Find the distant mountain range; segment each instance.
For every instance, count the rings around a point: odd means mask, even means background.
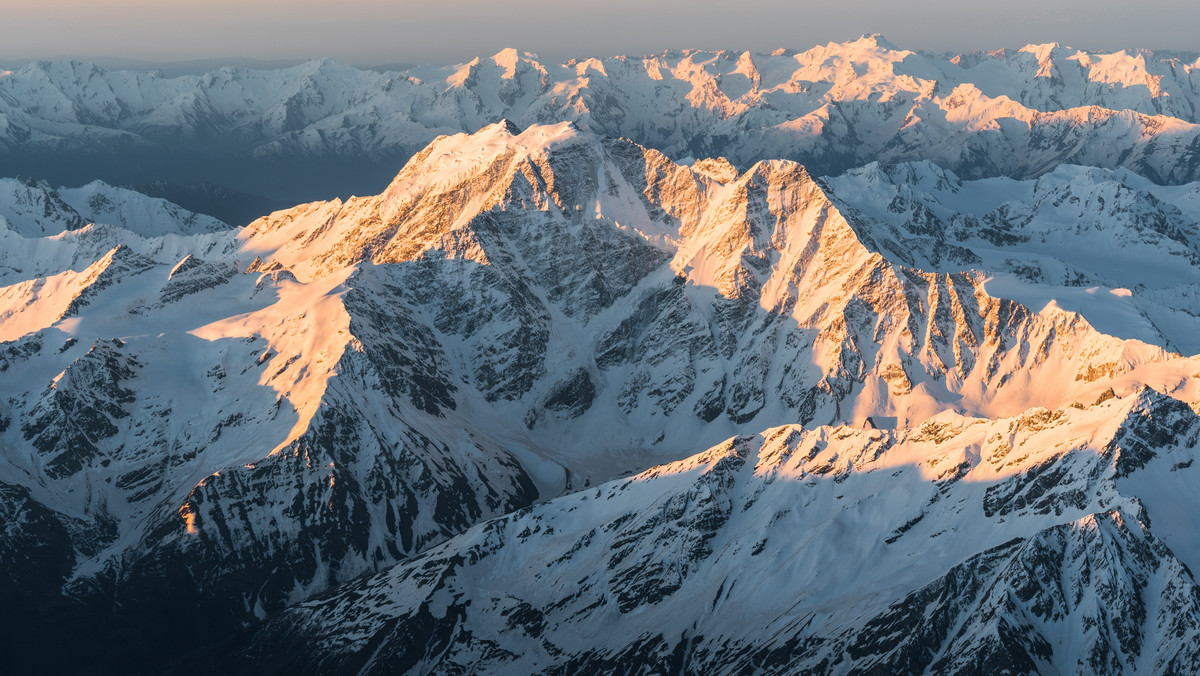
[[[1089,53],[1052,44],[947,57],[905,51],[875,35],[857,41],[775,53],[681,51],[646,57],[614,57],[549,64],[512,49],[456,66],[418,66],[396,71],[363,70],[327,59],[276,70],[223,67],[205,74],[170,77],[154,71],[110,71],[82,62],[33,62],[0,77],[0,175],[28,175],[72,186],[98,178],[115,184],[210,183],[288,203],[378,192],[410,156],[439,135],[474,131],[503,117],[523,126],[572,120],[583,130],[632,140],[678,159],[725,156],[741,170],[764,158],[801,161],[815,175],[838,173],[868,162],[929,160],[964,177],[1036,177],[1063,163],[1130,169],[1162,184],[1178,184],[1198,179],[1196,57],[1171,53]]]

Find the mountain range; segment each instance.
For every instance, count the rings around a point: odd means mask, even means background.
[[[0,176],[34,176],[62,185],[101,179],[113,184],[214,184],[288,203],[379,192],[407,159],[439,135],[475,131],[504,117],[521,126],[572,121],[584,131],[631,139],[677,160],[725,156],[741,171],[763,158],[798,160],[816,175],[836,174],[869,162],[931,161],[965,178],[1038,176],[1063,163],[1132,170],[1159,183],[1176,184],[1198,180],[1198,55],[1145,52],[1093,53],[1052,44],[956,55],[933,55],[901,49],[876,34],[858,40],[766,54],[685,50],[640,57],[586,58],[553,65],[514,48],[454,66],[416,66],[398,71],[360,69],[328,59],[272,70],[226,67],[203,74],[170,77],[160,71],[109,71],[85,62],[32,62],[0,74]]]
[[[1192,166],[1190,65],[1150,54],[1091,55],[1055,47],[934,59],[869,36],[855,42],[764,56],[692,52],[579,62],[550,69],[512,51],[456,68],[373,74],[326,61],[275,72],[227,69],[195,79],[100,71],[77,64],[34,64],[0,78],[7,162],[27,152],[167,147],[201,128],[229,135],[231,152],[274,161],[406,161],[375,194],[311,202],[269,213],[241,228],[99,179],[76,189],[29,178],[0,180],[0,597],[3,649],[19,672],[82,666],[115,672],[714,673],[1190,673],[1199,668],[1200,542],[1190,525],[1200,402],[1200,186]]]

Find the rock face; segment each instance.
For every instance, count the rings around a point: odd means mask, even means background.
[[[122,184],[207,182],[291,202],[378,191],[381,179],[439,135],[473,131],[505,117],[522,126],[570,120],[589,132],[634,140],[676,159],[726,156],[743,171],[761,159],[798,160],[816,174],[834,174],[876,160],[892,163],[928,159],[965,177],[1036,177],[1061,164],[1125,167],[1161,183],[1178,184],[1200,179],[1196,158],[1198,94],[1195,61],[1170,53],[1139,52],[1093,53],[1052,44],[948,57],[911,52],[874,35],[797,52],[670,51],[651,56],[594,58],[552,64],[513,49],[448,67],[419,66],[398,73],[361,70],[327,59],[280,70],[220,69],[203,75],[168,78],[157,72],[109,71],[80,62],[36,62],[0,77],[0,175],[33,175],[72,185],[98,178]]]
[[[1145,482],[1188,473],[1200,369],[1159,332],[1133,339],[1102,334],[1083,315],[1049,304],[1039,309],[988,293],[1005,259],[964,233],[974,212],[937,208],[943,195],[969,189],[994,198],[999,189],[916,164],[896,212],[878,210],[885,193],[903,182],[852,175],[821,181],[791,160],[759,161],[739,173],[725,160],[679,165],[657,150],[561,124],[521,127],[504,120],[473,133],[441,137],[416,154],[380,195],[306,204],[261,218],[240,230],[195,231],[189,216],[171,233],[172,208],[144,222],[116,191],[103,211],[127,220],[80,226],[68,217],[37,221],[41,230],[3,229],[0,253],[0,487],[13,497],[13,547],[0,549],[24,604],[59,603],[55,617],[101,627],[80,655],[102,655],[115,671],[169,666],[182,629],[161,619],[186,613],[188,648],[202,652],[284,610],[227,667],[290,658],[302,670],[637,670],[652,662],[681,670],[742,671],[755,668],[863,669],[901,658],[922,669],[972,655],[1049,669],[1083,656],[1043,647],[1075,642],[1085,619],[1112,630],[1088,644],[1088,668],[1118,670],[1190,665],[1159,626],[1189,627],[1192,547],[1161,495],[1186,503],[1188,491],[1149,491]],[[1187,262],[1196,242],[1187,185],[1166,197],[1124,175],[1083,172],[1069,194],[1102,196],[1123,219],[1095,216],[1112,241],[1140,241]],[[1066,578],[1082,573],[1086,551],[1129,553],[1094,565],[1070,602],[1047,610],[1019,571],[1050,554]],[[1014,259],[1051,253],[1019,246],[1048,231],[1048,196],[1024,218],[1009,204],[987,221]],[[923,639],[889,630],[970,584],[973,594],[938,609],[948,618]],[[1132,598],[1155,584],[1175,591],[1173,610]],[[1118,597],[1143,616],[1113,619],[1093,609]],[[1059,254],[1082,270],[1102,268],[1066,245]],[[1040,195],[1061,195],[1062,186],[1045,179],[1023,185]],[[1155,302],[1186,314],[1188,297],[1159,294]],[[1010,585],[1021,604],[1004,607],[994,585]],[[48,565],[35,570],[22,552],[41,552]],[[958,639],[951,631],[973,622],[981,628]],[[1164,512],[1170,532],[1149,531]],[[1003,606],[1007,629],[988,619]],[[974,652],[943,651],[955,639]]]
[[[887,167],[874,163],[828,180],[828,186],[839,204],[877,225],[872,231],[873,242],[890,260],[928,270],[987,269],[991,275],[988,291],[1036,307],[1049,302],[1082,314],[1097,328],[1109,334],[1163,344],[1191,355],[1199,351],[1196,298],[1198,253],[1194,205],[1197,194],[1194,186],[1161,187],[1129,172],[1080,167],[1060,167],[1036,180],[1020,183],[999,179],[967,181],[928,162]]]
[[[651,665],[676,673],[815,672],[973,673],[998,670],[1019,673],[1186,673],[1195,669],[1200,589],[1187,564],[1200,550],[1175,551],[1152,532],[1153,515],[1121,483],[1130,451],[1150,443],[1158,450],[1131,472],[1163,479],[1191,460],[1200,434],[1200,420],[1189,408],[1160,394],[1146,391],[1085,408],[1031,412],[1013,419],[987,420],[945,415],[907,432],[787,426],[728,441],[699,455],[487,522],[392,569],[286,611],[260,629],[241,656],[247,663],[351,673],[637,671]]]

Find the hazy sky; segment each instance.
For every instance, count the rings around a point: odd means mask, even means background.
[[[767,50],[781,46],[802,48],[880,31],[902,48],[934,50],[988,49],[1051,41],[1092,49],[1143,47],[1200,51],[1200,4],[1194,0],[1146,0],[1139,2],[1100,0],[935,0],[911,2],[892,0],[690,0],[589,0],[585,2],[523,0],[0,0],[0,59],[71,57],[122,58],[164,61],[216,58],[290,59],[329,56],[364,65],[403,62],[456,62],[511,46],[552,59],[574,56],[651,53],[681,47]]]

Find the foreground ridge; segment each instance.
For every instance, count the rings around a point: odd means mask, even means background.
[[[259,630],[240,657],[248,662],[361,673],[451,671],[556,673],[581,670],[625,672],[655,665],[677,673],[809,672],[975,672],[982,665],[1025,673],[1183,673],[1196,668],[1195,633],[1200,591],[1187,563],[1200,555],[1194,547],[1177,550],[1152,532],[1156,507],[1164,517],[1189,508],[1186,490],[1200,423],[1189,408],[1156,392],[1144,392],[1078,409],[1034,409],[1018,417],[991,421],[946,414],[910,432],[784,426],[728,441],[696,456],[490,521],[387,571],[348,585],[335,594],[291,608]],[[1138,496],[1150,486],[1169,486],[1170,496],[1156,496],[1149,511]]]

